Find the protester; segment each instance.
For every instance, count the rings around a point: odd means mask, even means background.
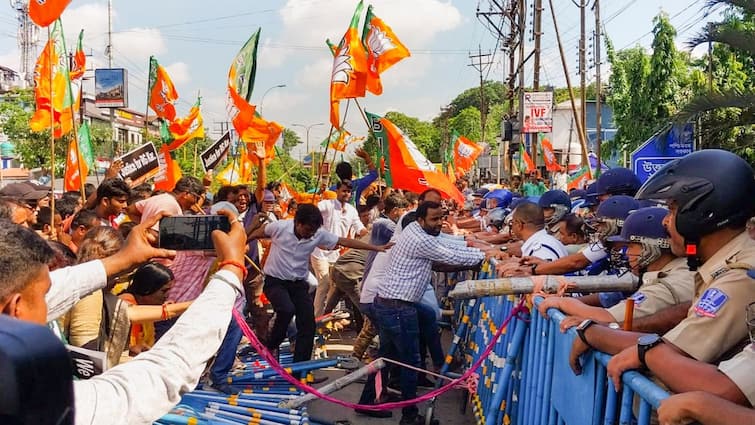
[[[114,219],[126,210],[131,191],[127,183],[118,178],[110,178],[105,180],[97,187],[96,196],[93,208],[102,226],[107,226],[118,227]]]

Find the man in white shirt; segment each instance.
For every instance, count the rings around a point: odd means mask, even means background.
[[[356,208],[349,203],[352,191],[352,184],[350,180],[341,180],[336,187],[336,199],[320,201],[317,206],[323,217],[323,229],[341,238],[361,237],[366,234],[367,230],[360,220]],[[316,317],[323,314],[327,295],[330,285],[330,268],[337,260],[340,254],[339,250],[315,248],[311,258],[311,263],[313,271],[318,280],[318,286],[315,293],[314,304],[314,312]]]
[[[548,261],[552,261],[564,257],[568,254],[563,244],[555,238],[547,233],[545,229],[545,221],[542,207],[530,202],[525,202],[518,205],[514,211],[511,226],[511,233],[515,235],[518,239],[524,241],[521,248],[523,256],[533,256]]]
[[[315,317],[307,281],[309,257],[315,249],[332,250],[340,245],[345,247],[378,251],[384,251],[389,245],[376,246],[352,239],[337,236],[324,228],[322,215],[318,207],[310,204],[302,204],[297,210],[294,220],[283,220],[269,223],[263,214],[258,214],[249,231],[249,239],[270,238],[272,243],[263,271],[265,275],[264,293],[272,305],[275,312],[275,319],[269,334],[266,344],[270,350],[277,350],[285,338],[288,325],[295,315],[297,331],[293,361],[298,362],[310,359],[315,335]]]

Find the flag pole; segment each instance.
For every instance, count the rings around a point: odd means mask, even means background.
[[[369,133],[377,140],[373,130],[372,126],[366,116],[365,110],[361,106],[356,98],[353,98],[367,127]],[[378,177],[378,188],[379,194],[382,198],[382,167],[379,160],[376,166]],[[380,151],[382,152],[382,142],[378,141]]]
[[[54,223],[55,213],[55,144],[54,127],[55,127],[53,99],[54,99],[53,72],[53,67],[52,54],[48,54],[49,67],[50,101],[50,156],[51,154],[50,163],[51,189],[50,203],[51,215],[50,219],[51,235],[53,240],[57,240]],[[50,25],[47,28],[48,40],[49,44],[51,40],[51,34]],[[51,47],[54,51],[54,42]]]
[[[341,121],[341,127],[343,128],[345,125],[349,110],[352,98],[348,98],[343,118]],[[331,142],[331,136],[329,135],[325,153],[323,156],[323,164],[326,160],[327,156],[327,151],[330,146]],[[326,183],[326,187],[329,187],[330,183],[330,177],[332,173],[328,173]],[[337,154],[337,149],[334,148],[333,161],[332,159],[331,163],[335,161]],[[355,101],[357,99],[353,98]],[[339,136],[340,138],[340,133]]]
[[[153,71],[152,68],[152,55],[148,60],[149,62],[147,80],[147,96],[145,109],[144,124],[144,142],[145,144],[148,140],[149,131],[148,133],[149,120],[148,118],[149,112],[148,114],[150,103],[150,99],[151,95],[150,88],[150,79]]]
[[[72,127],[74,140],[75,152],[77,159],[77,165],[80,183],[80,192],[84,203],[86,203],[85,186],[85,182],[86,176],[84,176],[82,166],[82,158],[79,147],[78,138],[78,134],[74,111],[74,97],[72,89],[70,74],[70,62],[66,61],[67,72],[68,76],[67,80],[68,88],[69,106],[71,113]],[[59,19],[61,33],[61,37],[63,45],[63,53],[67,56],[67,52],[62,21]],[[80,118],[83,124],[83,114]]]
[[[322,179],[322,169],[325,162],[330,145],[330,141],[334,128],[335,127],[331,124],[328,137],[327,139],[328,143],[326,145],[325,150],[322,156],[317,172],[317,177],[315,194],[320,194],[320,182]]]

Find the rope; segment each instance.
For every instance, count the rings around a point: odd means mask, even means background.
[[[326,401],[340,405],[347,408],[379,411],[384,410],[391,410],[406,407],[430,400],[452,389],[461,384],[466,384],[467,379],[472,376],[492,351],[497,340],[506,328],[510,321],[521,312],[527,312],[523,298],[503,322],[484,351],[471,367],[460,377],[437,389],[414,399],[373,405],[367,405],[351,403],[320,393],[317,389],[299,381],[288,373],[277,361],[259,340],[238,311],[232,310],[233,317],[252,346],[269,364],[271,368],[277,372],[287,381],[299,389]]]

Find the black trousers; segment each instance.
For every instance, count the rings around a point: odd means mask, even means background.
[[[264,293],[272,305],[275,312],[275,318],[269,334],[266,346],[271,350],[278,349],[286,336],[288,326],[291,320],[295,315],[295,322],[297,329],[293,361],[296,362],[310,360],[314,344],[315,328],[314,308],[313,301],[309,293],[308,283],[304,280],[288,281],[266,276],[265,278]]]

